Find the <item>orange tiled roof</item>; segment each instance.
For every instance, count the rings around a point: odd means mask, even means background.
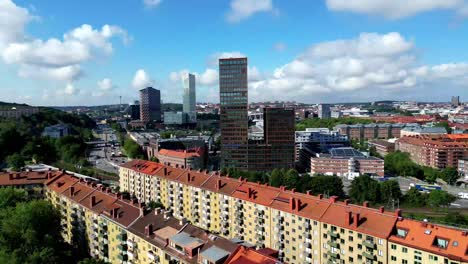
[[[197,148],[195,152],[179,151],[175,150],[161,149],[159,150],[159,154],[162,155],[185,159],[193,157],[200,157],[201,155],[200,148]]]
[[[47,181],[61,174],[61,171],[51,171],[31,172],[21,171],[23,172],[0,173],[0,186],[11,186],[20,185],[39,184],[43,184]]]
[[[468,134],[447,134],[446,136],[451,139],[457,141],[461,140],[466,141],[468,140]]]
[[[396,224],[396,228],[408,231],[406,237],[401,237],[396,235],[396,231],[390,236],[389,241],[408,246],[414,248],[434,253],[435,254],[445,256],[453,260],[464,262],[468,262],[468,230],[463,231],[452,228],[422,222],[409,219],[401,219]],[[439,247],[434,244],[437,238],[448,240],[448,243],[446,248]]]
[[[261,253],[254,249],[248,248],[241,246],[224,262],[227,264],[274,264],[278,262],[279,261],[275,258],[271,256],[265,255]]]

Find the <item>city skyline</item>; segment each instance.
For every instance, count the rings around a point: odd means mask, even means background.
[[[278,99],[308,103],[328,103],[349,101],[398,100],[447,101],[452,93],[466,98],[468,59],[464,50],[467,32],[466,19],[467,1],[427,1],[422,5],[410,4],[399,1],[343,1],[339,0],[301,1],[294,5],[272,0],[250,1],[237,0],[212,2],[209,9],[189,2],[182,5],[176,1],[135,1],[112,5],[112,12],[108,12],[110,1],[70,3],[55,1],[41,2],[0,0],[0,49],[1,101],[11,101],[36,105],[97,105],[118,103],[120,95],[127,104],[138,98],[138,89],[150,86],[160,89],[163,101],[180,103],[183,92],[181,77],[188,72],[194,73],[197,80],[197,97],[203,102],[219,102],[217,59],[221,57],[234,57],[245,56],[249,58],[249,101],[274,101]],[[124,20],[118,17],[134,18]]]

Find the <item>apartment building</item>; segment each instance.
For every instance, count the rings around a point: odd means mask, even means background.
[[[195,169],[200,169],[205,168],[205,160],[206,158],[205,153],[205,149],[199,148],[195,148],[197,149],[181,150],[180,151],[174,150],[164,149],[160,149],[156,155],[160,163],[166,164],[171,166],[175,166],[188,167]]]
[[[377,123],[375,124],[362,124],[350,125],[342,124],[338,125],[333,129],[338,131],[341,135],[345,135],[351,140],[360,140],[381,139],[400,138],[402,129],[408,127],[419,127],[419,124],[399,124],[385,123],[381,124]]]
[[[6,173],[4,172],[0,172],[0,188],[11,187],[19,189],[23,189],[27,191],[31,195],[43,196],[44,190],[44,183],[48,180],[64,173],[63,171],[55,171],[49,170],[47,171],[30,171],[10,172]]]
[[[120,171],[120,181],[121,191],[126,191],[145,201],[159,201],[179,219],[185,219],[192,224],[229,239],[245,241],[259,248],[271,248],[278,251],[279,260],[289,263],[390,263],[391,256],[397,254],[390,250],[389,239],[398,234],[397,226],[406,223],[422,224],[421,222],[403,219],[400,210],[388,212],[382,208],[372,210],[366,202],[362,206],[350,204],[348,200],[341,202],[335,197],[325,198],[321,195],[316,196],[309,194],[298,193],[293,190],[287,190],[283,187],[277,188],[262,184],[248,182],[242,178],[233,179],[215,172],[210,173],[177,167],[170,167],[152,162],[135,160],[121,166]],[[466,263],[468,259],[468,252],[457,251],[448,253],[449,248],[436,250],[422,243],[423,250],[437,256],[438,262],[432,263]],[[456,238],[458,247],[466,251],[468,244],[467,236]],[[414,234],[410,227],[408,233]],[[404,243],[394,242],[400,246]]]
[[[384,160],[375,157],[365,156],[360,152],[352,148],[336,148],[330,150],[330,154],[323,154],[311,158],[311,166],[310,170],[311,174],[336,175],[342,177],[347,177],[349,180],[364,174],[376,175],[383,177],[384,175]]]
[[[376,139],[378,140],[370,140],[368,143],[369,147],[375,147],[376,151],[379,155],[383,157],[390,153],[395,151],[395,143],[384,140],[380,140]]]
[[[62,213],[63,236],[66,241],[94,257],[112,263],[223,263],[240,246],[235,242],[230,241],[189,224],[184,220],[175,219],[170,212],[159,209],[149,211],[144,205],[136,200],[125,199],[121,193],[112,193],[110,189],[98,184],[74,177],[70,175],[61,175],[46,181],[46,198]]]
[[[411,160],[420,165],[441,169],[448,167],[458,167],[458,160],[468,158],[468,143],[465,136],[451,135],[437,137],[425,136],[415,136],[403,137],[396,141],[396,150],[409,153]]]
[[[0,107],[0,117],[7,118],[15,119],[19,119],[23,116],[30,116],[39,112],[39,108],[37,107],[25,107],[17,106],[19,107],[14,107],[8,108],[4,107]]]

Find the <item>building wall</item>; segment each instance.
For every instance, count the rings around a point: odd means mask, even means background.
[[[140,90],[140,120],[146,123],[152,121],[157,121],[157,122],[161,121],[161,104],[160,91],[151,87],[150,87]]]

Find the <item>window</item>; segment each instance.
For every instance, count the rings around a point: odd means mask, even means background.
[[[379,256],[383,256],[383,251],[382,250],[378,250],[378,254]]]
[[[391,256],[391,261],[396,261],[398,259],[394,256]]]
[[[403,253],[407,253],[408,251],[409,250],[405,247],[402,247],[402,251]]]
[[[402,264],[408,264],[408,261],[403,259],[402,262]]]
[[[349,236],[349,241],[353,242],[351,241],[353,241],[353,236]]]
[[[392,250],[396,250],[397,249],[397,245],[393,244],[392,243],[391,248]]]
[[[358,234],[358,238],[361,239],[362,238],[362,234]]]
[[[434,261],[438,261],[438,257],[433,255],[429,255],[429,259]]]
[[[349,252],[353,252],[353,247],[350,246],[349,248]]]

